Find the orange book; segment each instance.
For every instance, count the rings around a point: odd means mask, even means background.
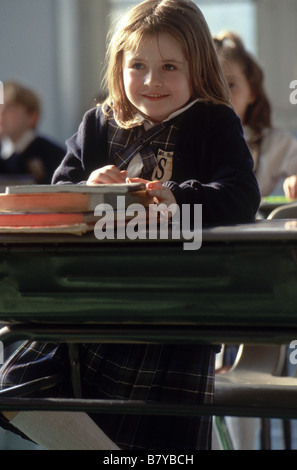
[[[98,204],[102,202],[101,196],[97,197],[93,195],[89,195],[84,193],[34,193],[12,194],[0,193],[0,212],[40,212],[42,213],[47,212],[81,212],[81,211],[85,212],[93,209],[93,204],[96,203]]]
[[[78,185],[40,185],[8,187],[5,193],[0,193],[0,212],[28,212],[32,213],[59,212],[63,213],[70,212],[88,212],[93,211],[98,204],[104,203],[109,204],[116,209],[117,201],[117,196],[125,196],[125,207],[133,203],[139,203],[146,207],[154,201],[146,196],[146,192],[142,185],[135,185],[131,184],[99,185],[94,186]]]
[[[85,223],[90,224],[94,224],[98,218],[93,213],[84,212],[86,213],[81,212],[75,213],[76,212],[68,213],[6,213],[0,212],[0,227],[41,227],[68,226],[72,225]]]

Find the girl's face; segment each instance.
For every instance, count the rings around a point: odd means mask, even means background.
[[[181,108],[188,102],[191,97],[191,91],[189,73],[189,67],[179,43],[174,37],[167,33],[161,33],[157,35],[147,36],[140,45],[136,53],[133,50],[124,52],[123,61],[123,78],[125,91],[128,99],[140,113],[148,117],[155,122],[160,122],[167,118],[173,112]]]
[[[254,94],[253,94],[248,81],[241,67],[238,63],[233,61],[227,64],[223,62],[222,64],[223,71],[228,83],[230,90],[233,104],[235,111],[240,118],[244,125],[245,117],[248,106],[254,102],[255,100]]]

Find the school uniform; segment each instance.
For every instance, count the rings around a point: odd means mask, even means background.
[[[50,184],[55,170],[61,162],[66,152],[64,148],[55,142],[43,136],[38,135],[32,130],[25,133],[19,141],[14,144],[4,139],[4,143],[3,147],[0,151],[0,175],[9,177],[18,175],[22,175],[32,179],[32,184]]]
[[[204,225],[243,223],[252,221],[259,205],[260,197],[259,189],[253,170],[253,162],[244,137],[240,121],[232,109],[222,105],[214,105],[198,101],[184,111],[149,129],[147,135],[143,125],[127,130],[119,128],[112,117],[107,118],[100,107],[93,109],[86,113],[78,131],[67,143],[68,152],[53,176],[53,184],[85,183],[92,171],[108,164],[114,164],[122,170],[127,169],[132,160],[140,153],[143,161],[142,173],[136,175],[148,179],[152,178],[153,168],[159,167],[164,152],[173,158],[168,160],[168,165],[172,164],[172,169],[164,185],[171,189],[178,204],[203,204],[203,221]],[[153,175],[157,179],[162,173],[161,169]]]
[[[172,190],[178,203],[203,203],[203,218],[207,224],[249,222],[253,220],[260,200],[258,187],[253,173],[251,156],[242,135],[240,122],[232,110],[224,106],[215,106],[200,102],[196,102],[171,116],[164,122],[155,126],[147,122],[128,130],[119,128],[111,115],[106,117],[100,106],[87,112],[76,135],[69,139],[67,155],[55,172],[52,182],[60,184],[85,182],[92,171],[108,164],[115,164],[122,169],[128,169],[130,176],[159,179]],[[211,403],[213,397],[215,348],[207,345],[83,344],[80,349],[82,396],[90,398],[127,399],[185,404]],[[91,414],[92,418],[101,428],[121,449],[140,450],[183,450],[206,449],[210,447],[211,417],[142,416]],[[43,392],[41,396],[71,396],[70,369],[65,345],[46,344],[26,342],[0,370],[0,389],[9,393],[9,387],[42,379],[50,383],[55,377],[56,385]],[[2,425],[12,429],[11,424],[2,421]]]

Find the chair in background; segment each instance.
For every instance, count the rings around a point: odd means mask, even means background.
[[[268,220],[275,219],[290,219],[295,218],[297,219],[297,202],[293,202],[279,207],[275,209],[269,214],[267,218]]]
[[[217,403],[233,404],[240,403],[259,403],[259,399],[269,403],[276,403],[279,396],[279,400],[285,400],[289,391],[286,386],[297,386],[297,377],[287,377],[286,356],[286,347],[271,346],[267,347],[257,346],[241,345],[234,365],[230,371],[225,374],[216,376],[216,386],[215,399]],[[278,219],[297,219],[297,203],[293,202],[276,208],[267,216],[267,220]],[[215,422],[215,429],[222,448],[229,449],[233,446],[231,437],[223,417],[216,417]],[[263,418],[261,425],[261,444],[262,448],[270,448],[270,420]],[[291,447],[290,420],[283,420],[283,431],[286,450]]]
[[[216,374],[215,383],[215,395],[214,402],[218,405],[223,405],[227,407],[238,406],[239,409],[244,410],[253,405],[267,407],[276,408],[282,403],[291,406],[297,407],[297,401],[295,398],[297,394],[297,377],[283,376],[286,372],[287,354],[287,349],[285,345],[267,346],[241,345],[239,349],[235,364],[228,372],[220,374]],[[214,427],[217,437],[222,449],[227,450],[233,449],[232,441],[224,417],[215,417],[214,422]],[[266,418],[262,418],[261,435],[261,445],[262,449],[270,449],[270,420]],[[286,449],[290,449],[291,445],[290,424],[289,420],[283,418],[283,432]],[[250,416],[243,413],[242,416]]]

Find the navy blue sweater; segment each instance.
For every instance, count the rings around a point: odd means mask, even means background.
[[[65,150],[62,146],[43,136],[37,136],[28,146],[27,148],[20,153],[14,154],[8,159],[0,159],[0,174],[18,175],[21,174],[31,174],[30,165],[33,160],[37,160],[41,166],[42,171],[39,179],[34,181],[37,184],[50,184],[55,170],[65,155]]]
[[[173,160],[173,168],[171,180],[165,183],[173,192],[178,204],[203,204],[203,225],[210,225],[244,223],[253,221],[260,202],[260,194],[257,182],[253,171],[253,162],[247,145],[244,139],[240,121],[234,111],[226,106],[199,102],[184,112],[179,134],[177,138]],[[114,164],[112,153],[110,156],[106,137],[108,121],[101,108],[97,107],[90,110],[86,113],[77,133],[67,141],[68,152],[52,178],[54,184],[81,183],[86,182],[91,172],[108,164]]]

